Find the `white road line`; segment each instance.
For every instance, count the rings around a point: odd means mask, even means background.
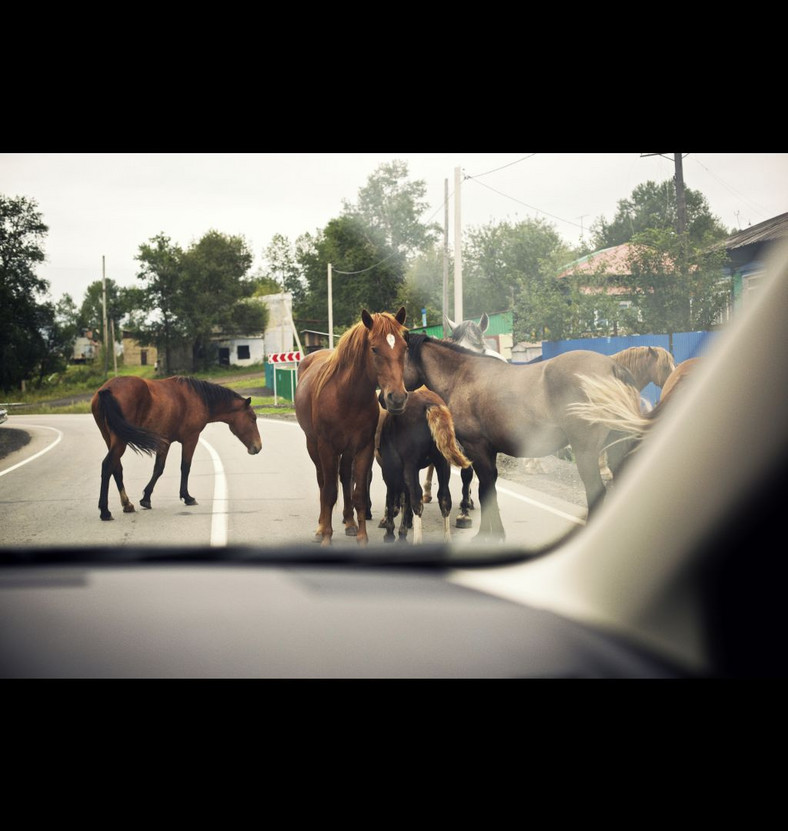
[[[40,428],[51,430],[58,434],[55,441],[37,453],[14,465],[0,472],[0,477],[34,460],[55,447],[63,439],[63,433],[56,428],[42,425],[30,425],[18,424],[14,421],[14,427],[18,427],[24,429],[33,429]]]
[[[533,506],[556,515],[562,518],[579,525],[586,525],[586,520],[559,510],[539,501],[523,495],[504,487],[502,487],[496,483],[496,492],[508,495]],[[451,471],[453,475],[460,476],[459,470],[452,467]]]
[[[211,457],[214,467],[214,492],[212,510],[212,516],[210,540],[210,547],[223,547],[227,545],[228,539],[228,510],[227,483],[221,459],[213,447],[204,439],[200,437],[200,442],[207,450]]]

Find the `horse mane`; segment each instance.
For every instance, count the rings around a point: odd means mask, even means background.
[[[340,337],[334,350],[319,369],[319,375],[315,386],[314,399],[317,400],[324,386],[341,371],[348,371],[352,377],[362,374],[366,365],[365,353],[367,348],[369,331],[362,321],[358,321]],[[392,314],[385,312],[371,314],[374,325],[380,327],[385,335],[389,334],[405,336],[407,332],[406,328],[400,324]]]
[[[211,415],[214,415],[217,405],[225,406],[230,404],[236,399],[244,397],[229,388],[210,382],[188,376],[175,376],[175,380],[179,383],[188,385],[195,393],[207,406]]]
[[[673,357],[669,351],[661,347],[655,346],[633,346],[615,353],[610,356],[619,364],[624,366],[632,373],[639,385],[643,381],[641,388],[647,385],[650,381],[661,386],[655,379],[662,378],[663,384],[675,366]],[[652,371],[656,368],[656,374]]]

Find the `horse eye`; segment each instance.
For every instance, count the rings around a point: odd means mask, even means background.
[[[371,347],[371,352],[372,350],[373,354],[378,354],[378,350],[375,346]]]

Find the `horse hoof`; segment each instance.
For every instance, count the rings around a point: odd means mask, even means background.
[[[100,519],[103,521],[110,521],[114,519],[111,513],[108,512],[105,516],[105,514],[101,514]]]
[[[463,516],[458,516],[455,523],[456,527],[461,528],[468,528],[472,527],[472,519],[464,514]]]
[[[357,536],[358,530],[356,526],[347,526],[345,529],[345,535],[353,537]]]
[[[129,504],[123,508],[123,512],[126,513],[131,513],[135,512],[135,508],[134,505]]]
[[[432,502],[432,497],[430,496],[424,495],[422,499],[422,503],[425,504]]]
[[[198,504],[197,500],[192,497],[188,497],[183,500],[186,506],[193,506],[198,505]]]
[[[149,500],[141,500],[140,503],[140,507],[147,509],[151,509],[151,504]]]

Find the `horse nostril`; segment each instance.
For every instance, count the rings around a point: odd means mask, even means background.
[[[395,413],[401,413],[405,406],[408,396],[408,392],[402,393],[389,392],[386,396],[387,409]]]

